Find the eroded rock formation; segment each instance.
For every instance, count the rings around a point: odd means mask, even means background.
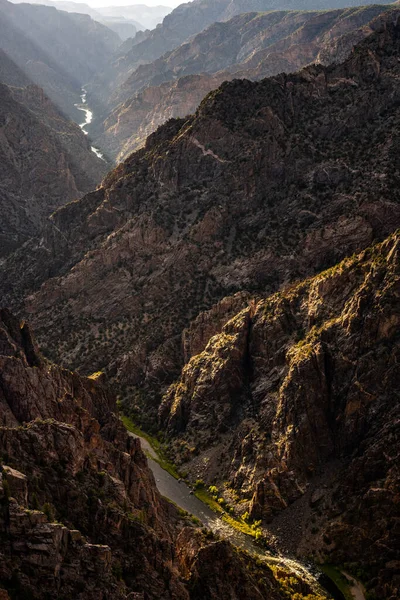
[[[122,394],[129,405],[155,412],[164,389],[176,379],[184,363],[181,341],[182,332],[198,315],[235,291],[266,294],[293,280],[315,273],[392,232],[400,223],[398,145],[399,64],[395,57],[399,46],[399,25],[391,21],[360,44],[345,63],[331,67],[314,66],[292,75],[282,75],[259,82],[237,81],[225,84],[203,102],[195,116],[185,120],[170,121],[149,138],[146,146],[108,175],[100,189],[56,212],[43,236],[9,258],[1,267],[4,302],[13,307],[27,290],[41,289],[29,297],[25,305],[44,342],[64,364],[88,373],[105,368],[125,389]]]

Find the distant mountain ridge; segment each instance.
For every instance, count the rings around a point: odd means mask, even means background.
[[[129,21],[135,22],[141,25],[145,29],[154,29],[158,24],[162,22],[163,18],[173,10],[170,7],[161,5],[157,6],[148,6],[145,4],[141,4],[137,4],[122,6],[114,5],[106,7],[100,7],[98,10],[105,18],[110,17],[122,17]]]
[[[75,13],[88,15],[94,20],[104,25],[119,35],[122,41],[135,36],[137,31],[145,28],[139,23],[131,19],[125,19],[122,15],[112,18],[112,14],[110,17],[106,17],[100,10],[96,10],[87,4],[83,3],[75,2],[68,0],[31,0],[28,4],[41,5],[55,8],[58,10],[70,13]],[[13,3],[18,4],[25,3],[24,0],[19,1],[13,0]]]
[[[266,13],[247,13],[237,16],[226,22],[212,25],[189,41],[150,64],[139,67],[120,89],[121,98],[129,98],[116,107],[98,129],[105,131],[97,137],[99,144],[118,160],[126,158],[130,153],[144,144],[148,135],[169,118],[183,117],[194,112],[205,95],[224,81],[239,78],[258,80],[282,71],[292,72],[312,62],[327,64],[343,60],[355,44],[379,27],[383,16],[379,17],[385,7],[376,5],[361,7],[331,11],[278,11]]]
[[[366,5],[362,0],[286,0],[282,1],[272,0],[252,0],[244,2],[240,0],[193,0],[195,1],[181,5],[164,18],[162,25],[151,33],[142,43],[134,46],[124,59],[127,72],[131,72],[141,64],[148,63],[158,58],[167,52],[177,47],[192,36],[200,32],[213,23],[219,21],[226,21],[239,14],[251,12],[264,12],[270,10],[319,10]],[[384,0],[380,0],[374,4],[385,4]]]
[[[30,79],[45,90],[48,95],[63,112],[78,119],[78,114],[73,104],[80,100],[80,89],[96,72],[104,67],[113,51],[118,47],[120,40],[117,34],[85,15],[68,13],[46,6],[26,4],[13,4],[4,0],[0,0],[0,46],[21,69],[28,74]]]
[[[58,10],[74,13],[86,14],[96,21],[106,26],[117,33],[123,41],[133,36],[134,37],[137,31],[150,30],[156,27],[163,19],[168,14],[172,11],[171,7],[159,5],[150,7],[144,4],[138,4],[122,6],[106,6],[95,9],[85,3],[75,2],[71,0],[31,0],[29,4],[43,5],[56,8]],[[13,3],[18,4],[25,3],[25,0],[13,0]]]
[[[174,50],[214,23],[227,21],[234,16],[250,11],[265,12],[272,10],[321,10],[366,5],[362,0],[286,0],[277,4],[275,0],[255,0],[245,6],[238,0],[194,0],[193,2],[182,4],[165,17],[161,25],[149,32],[140,32],[131,40],[127,40],[114,55],[109,66],[92,80],[88,89],[94,106],[96,110],[96,122],[97,127],[103,122],[120,102],[128,99],[129,93],[125,93],[125,86],[129,89],[129,80],[136,77],[135,71],[142,66],[156,61],[165,54]],[[378,0],[375,4],[385,4],[385,0]]]

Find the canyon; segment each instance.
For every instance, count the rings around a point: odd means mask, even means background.
[[[0,0],[0,218],[0,571],[0,598],[7,600],[61,598],[125,600],[248,600],[397,599],[400,592],[399,368],[400,128],[400,15],[398,3],[363,6],[361,2],[289,1],[278,6],[273,0],[195,0],[171,11],[154,29],[125,35],[117,26],[123,6],[100,10],[67,2],[29,5]],[[127,23],[138,9],[127,7]]]
[[[156,411],[163,386],[170,384],[185,363],[180,343],[182,332],[198,314],[233,292],[268,293],[289,282],[316,273],[391,233],[399,224],[397,188],[397,62],[391,58],[398,43],[398,28],[389,15],[387,24],[364,40],[344,63],[333,67],[313,66],[295,75],[282,75],[259,82],[237,81],[226,83],[202,103],[193,118],[169,121],[147,140],[147,145],[110,173],[97,191],[56,211],[39,239],[28,242],[29,251],[11,256],[2,266],[3,297],[8,306],[21,309],[22,288],[30,293],[23,310],[30,314],[40,340],[42,333],[53,348],[55,359],[84,372],[103,369],[126,388],[125,394],[134,397],[135,386],[146,390],[145,403],[138,398],[137,406]],[[23,275],[16,279],[14,270],[23,264]],[[380,151],[376,153],[372,139],[380,140]]]
[[[383,242],[315,277],[293,285],[265,300],[248,302],[248,306],[223,323],[215,320],[215,309],[200,315],[185,334],[187,361],[180,378],[165,393],[159,412],[160,425],[167,430],[170,454],[176,464],[181,465],[195,478],[217,487],[221,496],[251,518],[268,523],[289,508],[288,513],[271,529],[287,543],[289,539],[299,554],[314,555],[321,561],[335,564],[352,563],[353,569],[363,569],[363,580],[373,588],[376,597],[395,597],[398,590],[397,564],[399,498],[396,468],[399,452],[398,430],[400,401],[398,354],[399,350],[400,238],[398,233]],[[296,502],[302,510],[302,525],[297,522],[279,532],[278,528],[297,513]]]
[[[28,325],[21,322],[5,309],[0,312],[0,466],[0,530],[1,550],[0,583],[4,599],[56,597],[60,598],[105,599],[179,598],[183,600],[220,597],[218,590],[222,588],[228,597],[237,599],[269,597],[278,600],[292,597],[318,600],[324,597],[316,594],[291,572],[282,567],[274,573],[271,568],[197,526],[159,495],[139,442],[130,437],[115,414],[115,400],[97,375],[86,379],[47,362],[40,354]]]

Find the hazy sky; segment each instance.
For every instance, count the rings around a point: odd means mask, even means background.
[[[76,0],[77,2],[81,1],[88,4],[94,8],[104,6],[119,6],[139,4],[144,4],[150,6],[154,6],[161,5],[175,7],[184,2],[191,1],[189,0],[132,0],[80,0]]]

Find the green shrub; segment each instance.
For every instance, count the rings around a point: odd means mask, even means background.
[[[49,522],[54,522],[55,520],[55,511],[54,506],[50,503],[46,502],[42,507],[42,511],[46,516]]]

